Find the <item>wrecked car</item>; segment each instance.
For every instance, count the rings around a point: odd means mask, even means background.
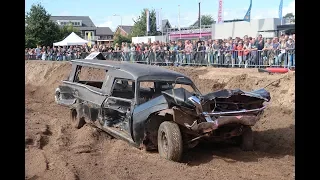
[[[86,123],[91,123],[115,137],[122,139],[139,148],[150,150],[158,150],[161,157],[174,161],[180,161],[184,150],[195,147],[200,141],[224,141],[228,139],[234,139],[240,145],[243,150],[253,150],[253,137],[251,128],[259,119],[265,107],[265,102],[270,101],[270,93],[263,89],[249,92],[239,90],[229,90],[225,89],[207,94],[202,95],[190,78],[180,73],[160,67],[133,63],[103,60],[79,60],[72,60],[72,68],[69,77],[55,90],[55,99],[58,104],[70,107],[70,122],[76,128],[80,128]],[[98,69],[100,73],[82,72],[86,69]],[[81,77],[81,73],[86,74]]]

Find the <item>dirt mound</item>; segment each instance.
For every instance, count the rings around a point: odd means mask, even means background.
[[[295,135],[294,110],[295,102],[294,98],[295,76],[294,72],[270,75],[263,73],[258,73],[256,69],[237,69],[198,67],[169,67],[169,68],[187,75],[192,79],[203,94],[224,88],[238,88],[249,91],[265,87],[271,94],[272,99],[261,120],[254,126],[255,152],[243,152],[236,147],[217,144],[207,145],[201,145],[185,153],[182,163],[175,163],[160,159],[158,153],[146,153],[135,148],[120,140],[115,139],[87,124],[82,129],[75,129],[70,126],[69,119],[69,109],[54,104],[54,92],[63,79],[67,79],[72,65],[67,62],[26,61],[25,67],[26,73],[26,117],[25,121],[26,129],[26,179],[98,179],[159,179],[241,179],[294,179],[294,145]],[[102,73],[91,68],[82,76],[94,80],[102,78]]]

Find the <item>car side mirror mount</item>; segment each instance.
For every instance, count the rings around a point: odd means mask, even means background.
[[[197,112],[198,113],[202,113],[203,111],[201,103],[201,100],[196,96],[192,96],[187,99],[190,100],[193,104],[194,105],[195,105]]]

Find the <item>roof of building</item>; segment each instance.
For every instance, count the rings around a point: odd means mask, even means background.
[[[108,35],[112,35],[115,33],[108,27],[97,27],[96,31],[96,35],[99,36]]]
[[[133,26],[127,26],[121,25],[117,27],[123,29],[123,31],[124,31],[128,34],[130,34],[132,31]]]
[[[64,20],[81,20],[82,22],[82,27],[95,27],[94,23],[92,21],[89,16],[52,16],[49,18],[53,21]]]
[[[126,62],[121,61],[101,60],[92,60],[82,59],[78,59],[76,60],[72,60],[72,62],[77,64],[90,66],[98,68],[101,68],[109,70],[118,70],[120,75],[124,73],[135,79],[142,81],[150,80],[165,81],[170,81],[174,82],[177,78],[178,77],[184,77],[181,79],[179,79],[179,82],[183,82],[188,84],[192,84],[192,82],[190,78],[180,73],[164,68],[161,67],[142,64]]]

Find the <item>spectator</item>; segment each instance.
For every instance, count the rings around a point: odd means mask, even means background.
[[[73,48],[73,46],[70,46],[66,52],[67,60],[67,61],[71,61],[69,60],[73,59],[74,54],[75,52]]]
[[[295,44],[295,34],[293,34],[292,36],[292,40]]]
[[[239,63],[238,64],[240,68],[241,66],[241,65],[243,58],[243,42],[241,41],[239,41],[238,46],[236,48],[237,52],[238,50],[238,55]]]
[[[99,51],[96,45],[93,45],[93,48],[91,48],[90,52],[99,52]]]
[[[36,59],[38,59],[36,60],[41,59],[41,54],[42,56],[41,51],[41,46],[40,48],[39,44],[35,50],[36,54]]]
[[[279,46],[278,47],[279,51],[280,49],[280,54],[277,56],[276,57],[275,64],[278,66],[282,65],[283,62],[283,58],[286,52],[287,44],[285,39],[284,36],[281,40],[281,42]]]
[[[134,51],[136,51],[136,47],[135,47],[134,43],[131,43],[130,50],[130,61],[133,62],[135,61],[135,56],[136,52]]]
[[[232,62],[232,55],[231,53],[232,49],[232,45],[227,42],[226,41],[224,49],[225,53],[224,52],[225,58],[225,64],[229,64],[228,65]]]
[[[220,53],[220,46],[218,40],[214,40],[214,44],[212,46],[212,50],[214,58],[213,59],[213,64],[218,63],[218,61]]]
[[[191,62],[191,54],[193,50],[193,46],[188,39],[187,41],[186,39],[185,50],[186,54],[186,58],[187,64],[190,64]]]
[[[295,44],[293,40],[292,39],[288,39],[287,46],[286,44],[286,49],[288,53],[289,58],[288,59],[288,69],[289,69],[293,66],[295,66],[295,52],[294,54],[295,48]]]
[[[251,43],[247,40],[245,40],[243,47],[243,60],[245,63],[245,68],[247,68],[248,64],[248,56],[250,55],[251,47]]]
[[[46,48],[44,45],[41,51],[42,56],[41,57],[42,60],[46,60],[47,55],[46,52]]]
[[[25,60],[28,60],[29,58],[29,49],[27,47],[25,50]]]
[[[184,63],[185,56],[184,55],[184,44],[180,41],[179,41],[177,46],[178,58],[177,56],[178,66],[182,64],[183,63]]]
[[[128,46],[127,42],[124,42],[122,45],[122,49],[121,49],[123,53],[122,52],[122,56],[124,60],[125,61],[129,61],[130,60],[129,56],[129,52],[130,50]]]
[[[206,41],[205,44],[205,59],[207,62],[209,67],[210,63],[211,64],[210,60],[211,54],[210,55],[211,51],[211,48],[209,42]]]
[[[241,67],[243,63],[245,68],[246,68],[251,64],[270,66],[276,63],[282,62],[284,57],[289,69],[294,66],[295,58],[294,54],[295,34],[289,36],[285,35],[281,35],[281,46],[278,40],[279,38],[275,37],[272,39],[263,39],[262,35],[258,35],[256,39],[246,35],[241,38],[237,37],[234,39],[230,37],[226,39],[211,39],[203,41],[198,39],[196,40],[185,40],[185,42],[171,41],[167,43],[157,41],[146,43],[132,43],[130,44],[123,42],[121,46],[112,44],[104,45],[95,45],[91,48],[85,44],[81,46],[59,47],[40,47],[25,49],[26,59],[58,60],[68,60],[78,58],[84,59],[90,52],[103,52],[107,59],[113,59],[129,61],[143,61],[147,63],[156,63],[160,65],[175,65],[179,66],[185,63],[189,64],[194,63],[205,65],[215,65],[217,64],[227,66],[231,63],[231,67],[237,64]]]
[[[273,56],[274,58],[274,53],[272,53],[273,45],[271,42],[271,39],[268,38],[266,43],[264,44],[264,48],[261,50],[263,50],[262,55],[261,53],[263,59],[264,65],[270,65],[272,64]]]

